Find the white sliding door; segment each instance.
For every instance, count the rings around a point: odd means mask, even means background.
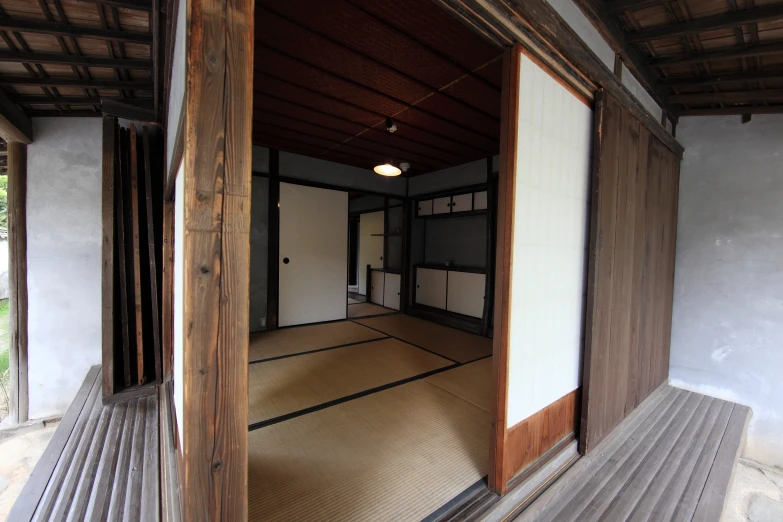
[[[279,301],[278,326],[287,326],[342,319],[346,319],[346,302],[348,251],[348,193],[285,183],[281,183],[280,187],[279,260]]]
[[[384,232],[384,211],[365,213],[360,215],[359,248],[359,285],[358,294],[369,296],[367,289],[367,264],[374,268],[383,268],[383,262],[384,238],[382,235]]]

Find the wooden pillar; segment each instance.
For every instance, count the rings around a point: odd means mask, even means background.
[[[254,0],[188,0],[187,33],[187,74],[184,164],[183,283],[183,425],[179,427],[183,435],[182,487],[183,519],[190,521],[242,521],[247,519],[248,445],[249,230],[251,197],[252,112]]]
[[[117,122],[116,118],[104,115],[102,123],[102,268],[101,280],[102,318],[102,391],[103,397],[109,397],[114,394],[114,238],[115,178],[116,130]]]
[[[29,411],[28,366],[28,338],[27,317],[28,307],[27,284],[26,197],[27,179],[26,173],[27,161],[27,145],[17,142],[8,142],[8,210],[9,268],[9,301],[10,367],[11,393],[9,411],[12,423],[22,423],[28,421]]]

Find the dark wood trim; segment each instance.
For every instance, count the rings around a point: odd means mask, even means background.
[[[117,130],[117,121],[115,117],[104,116],[102,124],[102,275],[102,287],[101,291],[102,309],[102,391],[104,398],[114,394],[114,278],[114,226],[115,213],[114,209]]]
[[[663,78],[658,81],[659,85],[672,87],[689,86],[697,86],[728,83],[733,82],[741,82],[783,79],[783,68],[779,69],[775,69],[756,71],[750,71],[726,73],[718,73],[696,76],[674,76]]]
[[[680,158],[685,150],[660,123],[657,115],[653,116],[622,84],[614,74],[587,46],[546,0],[434,0],[440,4],[444,5],[483,35],[489,34],[492,41],[519,42],[565,78],[573,87],[587,95],[591,95],[601,86],[618,98],[622,103],[646,128]]]
[[[118,118],[134,121],[155,123],[157,119],[155,110],[132,104],[110,99],[101,99],[101,109],[103,114],[117,117]]]
[[[575,4],[590,21],[605,41],[621,59],[620,72],[623,64],[640,83],[657,104],[671,113],[673,110],[656,83],[657,75],[654,69],[648,65],[646,56],[638,47],[628,44],[626,40],[626,32],[618,17],[606,12],[603,0],[575,0]],[[617,66],[615,62],[615,75],[617,72]],[[617,77],[622,82],[622,75]]]
[[[162,307],[161,313],[162,359],[163,383],[170,381],[173,375],[174,355],[173,345],[174,339],[174,313],[173,309],[174,291],[174,271],[175,213],[176,202],[164,199],[163,203],[162,252],[162,289],[161,293]]]
[[[525,473],[531,465],[543,465],[540,459],[548,454],[552,456],[558,452],[552,449],[560,447],[572,441],[578,428],[579,415],[578,410],[580,390],[576,389],[508,429],[506,437],[505,467],[505,479],[508,488],[509,481],[513,486],[520,480],[519,475]]]
[[[157,389],[157,383],[153,382],[150,382],[143,385],[133,387],[120,391],[109,397],[104,396],[102,400],[103,405],[115,404],[121,402],[133,399],[137,399],[156,395]]]
[[[658,40],[683,36],[701,32],[734,27],[741,25],[775,20],[783,18],[783,4],[772,4],[745,10],[710,16],[684,22],[627,33],[626,40],[631,43]]]
[[[720,49],[693,53],[685,55],[679,54],[653,58],[648,61],[648,65],[656,67],[691,64],[713,60],[733,59],[760,56],[783,53],[783,43],[778,42],[774,43],[753,45],[736,48]]]
[[[686,109],[681,112],[681,116],[706,116],[729,115],[762,114],[783,114],[783,105],[775,106],[753,106],[731,107],[718,108],[696,109]]]
[[[12,423],[25,423],[29,417],[28,337],[27,249],[26,205],[27,199],[27,145],[17,142],[9,142],[7,146],[8,174],[7,214],[8,222],[8,247],[9,261],[8,272],[9,294],[9,329],[10,397],[9,412]]]
[[[184,337],[184,388],[182,485],[183,519],[192,522],[244,521],[248,514],[248,377],[250,222],[252,167],[252,122],[247,110],[252,107],[254,12],[254,0],[189,0],[187,22],[187,75],[184,183],[185,217],[183,235],[184,278],[183,316],[189,332]]]
[[[152,60],[140,59],[121,59],[109,57],[100,57],[51,53],[35,52],[27,52],[7,50],[0,50],[0,61],[5,62],[36,64],[63,64],[83,66],[147,70],[152,70],[153,64]]]
[[[126,230],[125,191],[123,185],[129,181],[123,174],[125,151],[122,149],[127,147],[127,142],[120,137],[120,133],[115,128],[115,157],[114,178],[115,188],[114,193],[115,208],[114,217],[117,233],[116,238],[117,246],[116,250],[120,291],[119,295],[120,301],[120,334],[122,345],[122,359],[123,383],[126,388],[132,386],[131,366],[130,362],[131,340],[129,309],[130,301],[128,270],[127,264],[128,256],[127,247],[130,243],[127,239]]]
[[[606,11],[613,14],[630,11],[642,9],[659,5],[664,3],[666,0],[609,0],[606,4]]]
[[[149,127],[145,125],[142,129],[145,199],[147,233],[147,251],[148,255],[150,311],[152,330],[154,366],[155,373],[154,382],[162,383],[162,359],[158,288],[157,251],[155,233],[154,202],[152,188],[152,153]]]
[[[674,103],[685,104],[711,104],[737,102],[760,101],[766,100],[771,101],[783,101],[783,89],[763,89],[765,90],[725,92],[700,93],[690,94],[678,94],[672,95],[668,98]]]
[[[79,0],[82,2],[91,3],[110,7],[130,9],[135,10],[150,11],[152,10],[152,6],[149,0]]]
[[[510,310],[513,254],[514,200],[515,191],[520,79],[522,44],[516,44],[503,54],[503,77],[501,103],[501,123],[500,162],[498,184],[497,223],[495,266],[495,287],[493,356],[490,412],[492,425],[488,482],[489,488],[503,495],[506,490],[506,423],[507,407]]]
[[[406,314],[470,333],[483,336],[483,321],[479,318],[456,313],[447,310],[414,303],[406,309]]]
[[[40,104],[66,105],[96,105],[100,106],[108,101],[119,103],[120,99],[108,98],[98,98],[87,96],[62,96],[58,97],[35,95],[17,95],[11,96],[11,101],[17,104],[37,105]],[[151,98],[137,98],[133,98],[133,107],[140,107],[148,109],[153,106]]]
[[[279,294],[279,262],[280,234],[279,228],[280,218],[280,210],[279,206],[280,196],[279,157],[279,149],[269,149],[269,179],[268,192],[269,196],[268,211],[268,260],[267,299],[267,330],[278,328]]]
[[[131,201],[130,214],[131,218],[132,262],[134,289],[134,303],[135,319],[137,384],[141,385],[146,382],[146,373],[144,361],[144,349],[145,341],[143,333],[143,319],[142,296],[140,228],[138,181],[138,145],[136,126],[131,123],[130,128],[129,164],[130,168],[130,193]]]
[[[153,83],[145,80],[137,81],[90,79],[66,78],[54,77],[38,78],[30,76],[14,76],[4,75],[0,77],[0,85],[5,86],[23,85],[34,86],[65,87],[92,88],[127,90],[138,90],[151,91],[153,88]]]
[[[19,142],[25,144],[30,144],[33,140],[33,136],[32,123],[30,119],[8,96],[3,90],[0,90],[0,138],[7,142]]]
[[[7,18],[0,18],[0,30],[28,33],[79,38],[88,38],[140,44],[152,44],[152,34],[148,33],[125,31],[119,31],[89,27],[80,27],[57,23],[52,23],[30,20],[22,20]]]

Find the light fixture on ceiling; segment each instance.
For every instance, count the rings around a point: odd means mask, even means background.
[[[386,163],[375,166],[374,171],[380,175],[389,177],[398,176],[402,173],[401,169],[396,166],[393,159],[389,159]],[[391,136],[397,129],[396,125],[393,124],[392,118],[386,118],[386,129],[388,133],[388,139],[387,143],[390,149],[390,140]]]

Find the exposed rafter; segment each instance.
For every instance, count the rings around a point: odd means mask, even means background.
[[[80,27],[56,23],[51,23],[28,20],[19,20],[7,18],[0,18],[0,29],[28,33],[85,38],[100,39],[121,42],[152,44],[152,34],[127,31],[118,31],[84,27]]]
[[[62,78],[56,77],[40,78],[36,78],[25,76],[2,76],[0,79],[0,85],[17,85],[40,86],[69,87],[87,87],[117,89],[152,90],[154,84],[150,81],[131,81],[101,80],[95,79],[89,80],[85,80],[74,78]]]
[[[91,57],[79,55],[70,55],[54,53],[47,53],[27,52],[0,50],[0,61],[20,63],[55,64],[62,64],[86,66],[151,70],[153,65],[151,60],[135,59],[119,59],[100,57]]]
[[[647,29],[629,33],[626,39],[630,42],[642,42],[682,36],[706,31],[733,27],[750,23],[756,23],[783,18],[783,3],[746,10],[728,13],[702,18],[686,22]]]
[[[662,4],[665,0],[611,0],[605,3],[605,8],[608,13],[618,13],[647,8]]]
[[[12,101],[18,104],[32,105],[49,104],[82,105],[101,105],[107,102],[118,101],[110,98],[97,98],[82,96],[69,96],[55,97],[35,95],[15,95],[10,97]],[[148,108],[152,107],[153,103],[152,98],[133,98],[133,105]]]
[[[152,11],[152,2],[149,0],[79,0],[82,2],[117,8],[122,8],[146,11]]]
[[[693,85],[691,86],[728,83],[779,79],[783,79],[783,69],[769,70],[721,73],[699,76],[677,76],[665,78],[658,81],[658,84],[662,86],[680,86]]]
[[[783,114],[783,104],[776,106],[748,106],[736,107],[716,108],[694,109],[684,109],[681,116],[708,116],[731,115],[762,114]]]
[[[783,42],[755,45],[737,48],[731,48],[714,50],[684,55],[665,56],[649,60],[648,65],[657,67],[672,65],[681,65],[702,62],[719,59],[735,59],[759,56],[764,56],[776,54],[783,54]]]
[[[685,104],[735,103],[767,100],[772,101],[783,101],[783,89],[770,89],[766,90],[724,92],[699,93],[673,95],[668,98],[672,103]]]

